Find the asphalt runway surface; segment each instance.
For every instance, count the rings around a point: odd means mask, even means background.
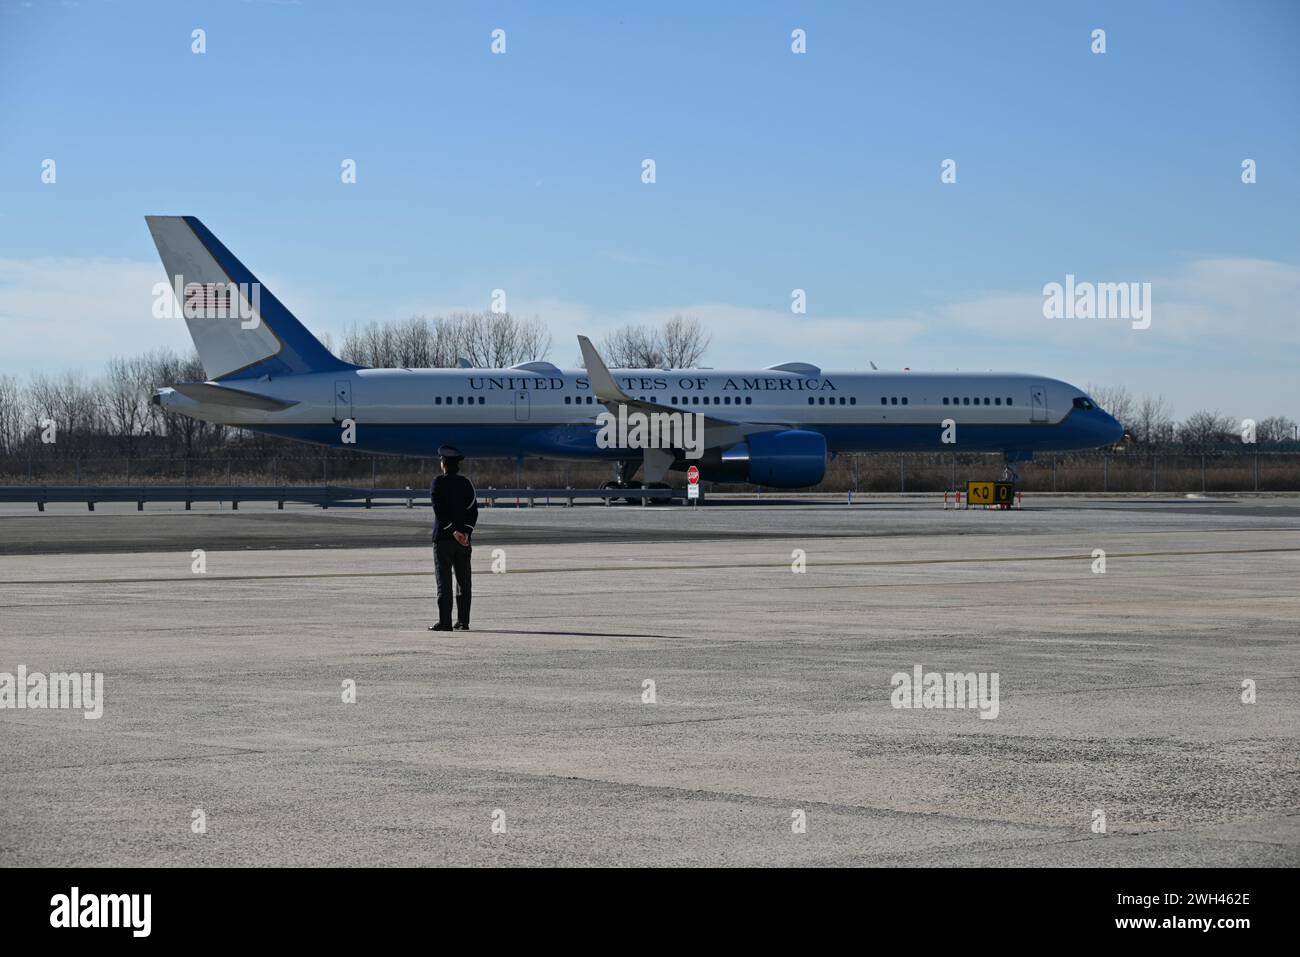
[[[1023,511],[943,510],[939,499],[889,497],[776,505],[769,499],[720,506],[484,508],[476,537],[474,631],[434,634],[428,510],[183,506],[0,507],[0,672],[103,672],[103,716],[90,721],[78,710],[0,707],[0,865],[325,865],[376,864],[1296,866],[1300,848],[1300,499],[1027,499]],[[898,708],[895,676],[922,672],[998,674],[997,708]]]

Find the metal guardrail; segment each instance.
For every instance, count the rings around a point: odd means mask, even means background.
[[[100,502],[135,502],[141,512],[146,502],[184,502],[187,511],[196,502],[229,502],[235,511],[241,502],[276,502],[280,510],[286,502],[311,504],[326,508],[339,503],[363,502],[368,509],[376,501],[404,501],[407,508],[429,504],[428,489],[396,488],[363,488],[340,486],[222,486],[200,485],[99,486],[93,485],[0,486],[0,502],[35,503],[42,513],[48,503],[86,503],[90,512]],[[491,506],[499,501],[514,499],[518,505],[526,500],[531,508],[540,500],[549,505],[554,499],[571,507],[577,499],[604,499],[607,506],[613,500],[640,499],[643,506],[655,499],[684,500],[687,494],[684,489],[602,489],[550,488],[497,489],[477,489],[479,499]]]

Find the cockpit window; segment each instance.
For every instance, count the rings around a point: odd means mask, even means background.
[[[1085,397],[1078,397],[1073,400],[1073,408],[1081,410],[1093,410],[1095,407],[1091,401]]]

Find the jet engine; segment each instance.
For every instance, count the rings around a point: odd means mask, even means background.
[[[791,429],[780,431],[756,433],[721,454],[721,463],[725,471],[738,472],[743,468],[746,482],[774,488],[800,488],[818,484],[825,475],[827,452],[826,440],[822,434],[805,430]]]

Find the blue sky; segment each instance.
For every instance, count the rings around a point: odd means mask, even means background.
[[[683,312],[700,316],[715,336],[706,364],[751,367],[798,359],[834,368],[1014,369],[1165,394],[1181,415],[1205,406],[1238,416],[1300,415],[1300,121],[1300,5],[1291,2],[1090,4],[653,3],[55,2],[0,0],[0,373],[99,367],[106,355],[188,344],[182,325],[149,318],[150,287],[163,276],[142,218],[147,212],[196,214],[313,330],[338,332],[351,322],[487,307],[492,289],[506,289],[510,310],[551,323],[555,362],[575,363],[573,336]],[[1153,324],[1142,331],[1120,321],[1043,319],[1042,286],[1070,274],[1096,282],[1152,282]],[[808,315],[789,312],[793,288],[807,290]],[[807,30],[807,54],[790,52],[791,29]],[[506,30],[507,54],[491,55],[492,29]],[[1241,183],[1242,159],[1258,162],[1258,183]],[[344,158],[357,161],[357,184],[339,182]],[[40,183],[43,159],[56,159],[57,184]],[[207,31],[207,53],[191,53],[192,29]],[[1092,29],[1106,30],[1107,53],[1090,52]],[[940,163],[956,160],[957,183],[940,183]],[[656,160],[657,183],[641,183],[642,159]]]

